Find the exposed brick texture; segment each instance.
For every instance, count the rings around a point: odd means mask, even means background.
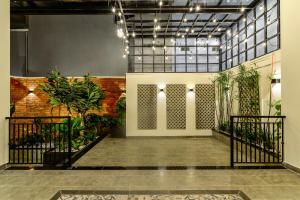
[[[40,90],[39,85],[48,80],[45,78],[27,78],[11,77],[11,100],[15,105],[16,110],[13,116],[28,116],[32,117],[41,116],[64,116],[69,115],[65,107],[56,108],[52,109],[52,108],[48,102],[48,95]],[[126,83],[125,78],[101,78],[96,77],[91,79],[104,90],[105,94],[105,98],[102,103],[102,107],[101,111],[93,111],[93,112],[101,115],[106,114],[114,116],[116,115],[115,110],[115,106],[117,101],[122,94],[122,92],[126,87]],[[34,91],[30,94],[29,91]]]

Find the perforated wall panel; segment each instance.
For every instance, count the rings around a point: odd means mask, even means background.
[[[138,106],[138,129],[156,129],[157,127],[157,85],[151,84],[140,84],[137,86]]]
[[[214,128],[215,124],[215,88],[213,84],[198,84],[195,86],[195,90],[196,114],[196,128],[199,129],[210,129]]]
[[[186,129],[186,85],[184,84],[168,84],[166,87],[166,96],[167,116],[167,128],[170,129]]]

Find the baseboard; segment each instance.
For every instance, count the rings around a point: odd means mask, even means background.
[[[300,174],[300,168],[296,167],[285,162],[283,164],[284,167],[299,174]]]
[[[5,169],[9,168],[8,164],[2,164],[4,165],[0,165],[0,170],[7,170]]]

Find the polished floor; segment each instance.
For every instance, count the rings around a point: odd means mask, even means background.
[[[99,143],[77,161],[73,166],[151,166],[229,166],[230,156],[230,147],[212,137],[144,137],[122,138],[113,138],[107,137]]]
[[[191,170],[158,170],[146,171],[124,170],[120,171],[114,170],[110,171],[102,170],[95,171],[83,170],[53,171],[41,170],[24,171],[18,170],[0,171],[0,200],[48,200],[60,190],[90,190],[131,191],[142,190],[146,191],[155,190],[240,190],[246,194],[252,200],[300,200],[300,176],[297,174],[288,170],[282,169],[254,170]]]

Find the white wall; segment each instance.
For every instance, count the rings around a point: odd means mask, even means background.
[[[0,84],[1,88],[0,109],[0,166],[8,162],[8,137],[6,124],[5,117],[9,116],[10,89],[10,81],[9,77],[10,73],[10,13],[9,0],[1,0],[0,3]]]
[[[300,6],[300,1],[281,0],[281,23],[282,67],[282,98],[283,114],[287,116],[285,127],[285,162],[296,167],[300,168],[300,90],[299,86],[300,74],[300,66],[299,62],[300,54],[299,55],[300,40],[299,36],[300,28],[299,24],[300,18],[300,14],[299,10]]]
[[[194,84],[212,84],[212,81],[215,74],[211,74],[207,73],[203,74],[175,73],[135,73],[133,74],[126,74],[126,97],[127,101],[126,124],[126,131],[127,136],[183,136],[212,135],[211,130],[200,130],[196,129],[195,120],[195,96],[192,92],[187,93],[186,108],[186,129],[181,130],[167,129],[166,112],[166,98],[165,93],[159,93],[157,97],[157,129],[153,130],[138,130],[137,119],[137,84],[157,84],[159,88],[161,87],[165,87],[166,84],[186,84],[188,88],[196,85]]]

